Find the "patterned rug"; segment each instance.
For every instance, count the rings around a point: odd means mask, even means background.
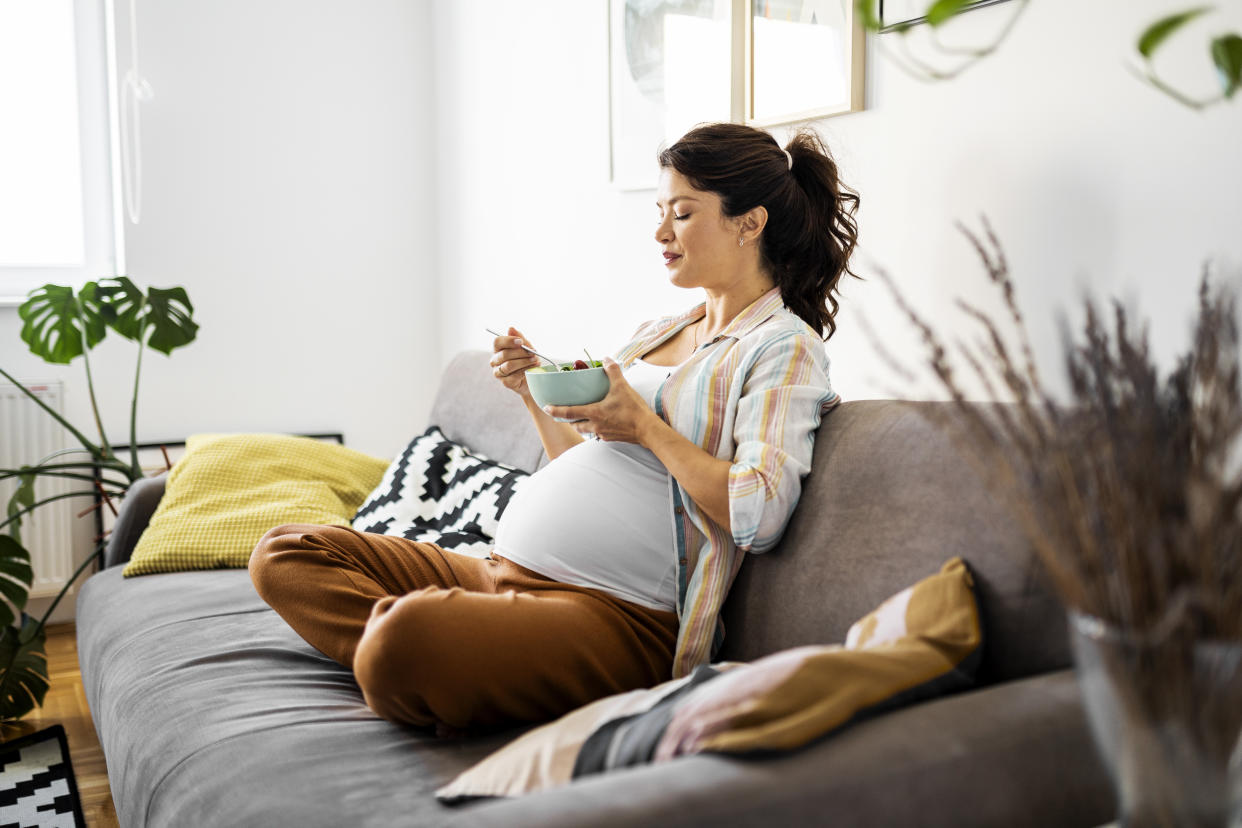
[[[85,828],[85,822],[70,759],[65,732],[62,726],[56,725],[33,734],[0,744],[0,828]]]

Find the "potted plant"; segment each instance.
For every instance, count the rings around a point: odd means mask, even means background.
[[[1135,325],[1119,302],[1113,304],[1110,323],[1092,300],[1085,303],[1085,322],[1076,336],[1066,326],[1063,346],[1068,391],[1054,394],[1039,376],[1000,243],[988,227],[984,239],[965,231],[1008,310],[1008,324],[998,323],[974,305],[958,303],[983,334],[971,344],[964,336],[951,346],[888,282],[899,308],[921,334],[932,373],[956,404],[942,422],[1022,526],[1066,607],[1084,701],[1096,741],[1117,787],[1122,825],[1137,827],[1170,825],[1223,826],[1235,824],[1235,789],[1242,789],[1242,768],[1231,762],[1242,731],[1242,387],[1236,298],[1231,290],[1212,287],[1205,272],[1191,344],[1165,376],[1149,352],[1145,325]],[[1001,405],[970,402],[956,367],[960,363]]]
[[[21,336],[31,352],[52,364],[67,364],[81,356],[99,442],[95,442],[33,394],[1,367],[0,376],[24,391],[71,434],[81,448],[67,449],[17,469],[0,469],[0,480],[17,480],[17,486],[9,500],[0,535],[0,722],[19,719],[42,702],[48,688],[45,648],[45,624],[70,586],[102,553],[107,540],[100,538],[94,551],[71,576],[41,618],[35,619],[24,612],[33,578],[29,553],[21,543],[22,519],[50,502],[67,498],[99,495],[106,500],[123,497],[127,489],[144,475],[137,458],[137,407],[143,350],[149,348],[167,354],[194,341],[199,326],[193,319],[193,307],[183,287],[139,289],[129,278],[122,276],[87,283],[80,289],[48,284],[31,292],[18,311],[23,324]],[[138,344],[130,413],[129,455],[118,456],[106,435],[95,394],[88,353],[111,331]],[[82,484],[77,490],[38,500],[34,484],[41,476],[68,479]]]

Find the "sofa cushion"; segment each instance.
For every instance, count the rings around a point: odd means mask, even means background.
[[[1063,668],[1071,663],[1063,606],[1050,589],[1030,542],[968,460],[968,453],[938,421],[953,417],[953,403],[866,400],[843,403],[827,414],[818,432],[811,474],[804,481],[801,501],[779,546],[766,554],[748,556],[722,610],[726,633],[719,659],[749,661],[791,646],[839,642],[855,619],[913,579],[911,575],[934,568],[949,555],[961,555],[973,572],[986,637],[978,680],[987,683]]]
[[[104,753],[119,824],[130,827],[295,825],[310,828],[439,824],[450,811],[431,795],[436,788],[516,735],[515,730],[463,739],[438,738],[426,731],[393,725],[370,712],[350,671],[309,646],[257,595],[245,570],[193,571],[125,579],[117,567],[91,576],[79,591],[76,626],[84,689]]]
[[[284,523],[347,524],[358,507],[381,478],[387,462],[339,445],[307,438],[272,434],[199,435],[189,437],[185,454],[168,474],[164,494],[136,545],[124,571],[126,576],[196,569],[246,567],[254,546],[267,530]]]
[[[501,515],[528,473],[489,459],[447,439],[438,427],[432,425],[394,458],[376,489],[368,496],[353,518],[352,527],[359,531],[398,536],[417,541],[434,543],[458,553],[482,557],[489,553]]]

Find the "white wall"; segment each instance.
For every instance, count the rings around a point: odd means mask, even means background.
[[[137,284],[186,287],[201,327],[196,343],[167,357],[150,352],[144,357],[139,440],[174,440],[207,431],[344,432],[348,445],[381,457],[391,456],[423,425],[438,378],[431,129],[432,76],[428,4],[409,0],[285,0],[170,3],[139,0],[140,67],[156,95],[143,109],[143,207],[140,225],[127,227],[128,271]],[[23,351],[15,308],[0,308],[0,364],[18,377],[65,378],[69,418],[91,434],[82,362],[54,369]],[[110,438],[126,443],[134,345],[112,337],[92,353],[92,365]],[[120,36],[127,32],[127,3],[118,3]],[[90,549],[90,522],[82,520],[83,549]]]
[[[428,395],[439,377],[436,361],[436,290],[432,251],[431,51],[427,4],[408,0],[367,0],[345,4],[321,0],[269,0],[265,2],[138,3],[141,70],[156,94],[143,108],[143,206],[140,224],[126,227],[129,275],[139,284],[186,287],[201,327],[197,342],[167,358],[149,351],[144,361],[139,440],[173,440],[202,430],[343,431],[350,446],[382,456],[393,454],[425,417]],[[91,361],[112,439],[127,441],[133,345],[118,341],[101,344]],[[54,370],[18,349],[16,312],[0,310],[4,364],[21,375],[64,376],[70,384],[67,413],[79,424],[90,421],[80,363]],[[118,3],[120,37],[127,33],[127,3]],[[119,49],[125,70],[128,40]]]
[[[1153,344],[1163,359],[1182,347],[1202,262],[1212,256],[1235,271],[1242,262],[1242,202],[1235,197],[1242,174],[1242,101],[1201,113],[1191,112],[1136,81],[1124,63],[1140,28],[1180,4],[1169,0],[1038,0],[1029,7],[1001,51],[948,84],[926,84],[903,73],[870,42],[867,110],[815,123],[836,153],[845,177],[861,194],[859,271],[868,281],[845,284],[839,331],[829,344],[837,387],[848,398],[932,393],[934,387],[900,387],[859,329],[862,313],[904,358],[916,360],[913,342],[874,273],[882,265],[923,310],[940,315],[955,295],[990,298],[973,253],[953,225],[987,214],[1004,244],[1046,374],[1056,375],[1060,351],[1053,319],[1057,308],[1076,307],[1082,287],[1129,298],[1152,319]],[[568,355],[584,345],[601,351],[622,344],[639,320],[698,301],[668,286],[652,235],[653,192],[621,193],[607,185],[606,2],[552,1],[535,20],[508,4],[465,0],[436,8],[438,194],[443,318],[440,359],[460,348],[487,346],[482,326],[516,323],[541,347]],[[1211,75],[1203,65],[1207,30],[1241,24],[1234,8],[1186,34],[1188,45],[1167,69],[1176,76],[1210,91]],[[954,41],[984,43],[1017,5],[1003,4],[969,13],[958,22]]]

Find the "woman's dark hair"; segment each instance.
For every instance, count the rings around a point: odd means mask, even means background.
[[[818,134],[808,128],[797,132],[783,151],[774,137],[764,131],[739,124],[721,123],[698,126],[658,154],[659,166],[677,171],[696,189],[713,192],[721,198],[723,215],[732,219],[760,205],[768,211],[767,223],[760,237],[760,261],[780,289],[786,306],[827,339],[834,333],[839,279],[845,273],[856,275],[847,267],[858,237],[854,216],[859,204],[859,195],[840,182],[836,165]]]

